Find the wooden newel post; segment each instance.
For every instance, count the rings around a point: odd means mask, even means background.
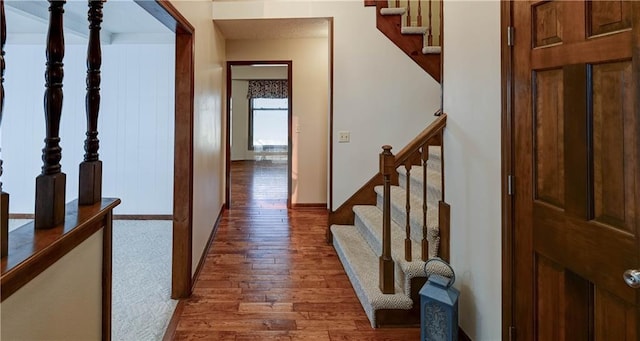
[[[100,103],[101,63],[101,56],[100,33],[103,14],[103,0],[89,0],[88,4],[89,38],[87,53],[87,70],[86,85],[87,83],[85,102],[87,122],[86,140],[84,146],[85,151],[84,160],[79,167],[79,205],[91,205],[100,201],[102,196],[102,163],[99,159],[98,148],[99,150],[98,127],[98,119]]]
[[[62,157],[59,133],[63,99],[63,61],[65,49],[63,27],[63,17],[65,0],[49,0],[49,7],[50,15],[47,39],[46,56],[45,87],[44,106],[46,126],[46,135],[42,158],[43,162],[42,173],[36,178],[35,229],[45,229],[52,228],[64,222],[65,210],[65,199],[66,175],[61,172],[60,161]]]
[[[395,156],[391,152],[392,147],[388,145],[382,147],[383,151],[380,155],[380,171],[383,176],[384,181],[383,210],[383,218],[382,253],[379,259],[379,281],[380,289],[383,294],[394,294],[394,264],[391,253],[391,200],[390,196],[391,190],[391,176],[394,171]]]
[[[0,239],[1,243],[0,248],[1,257],[5,257],[7,255],[8,247],[8,224],[9,202],[9,194],[3,191],[1,177],[3,173],[3,162],[0,158]],[[4,48],[6,41],[6,24],[4,6],[4,0],[0,0],[0,129],[2,123],[4,99],[5,94],[4,89],[5,52]]]

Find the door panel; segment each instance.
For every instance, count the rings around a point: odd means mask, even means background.
[[[564,206],[564,118],[562,109],[563,105],[563,73],[561,69],[554,69],[537,72],[534,77],[535,91],[534,95],[536,99],[534,111],[535,119],[535,144],[536,153],[535,168],[536,199],[561,208]]]
[[[631,3],[627,1],[594,1],[587,3],[587,8],[588,14],[587,21],[589,24],[589,36],[594,36],[618,31],[631,28]]]
[[[626,285],[622,277],[625,270],[640,268],[639,246],[640,210],[640,91],[638,87],[640,68],[640,5],[631,2],[609,1],[513,1],[515,33],[514,60],[514,153],[515,185],[514,234],[515,238],[514,319],[518,340],[636,340],[640,326],[639,291]]]
[[[594,219],[605,224],[633,233],[637,228],[632,224],[637,221],[635,207],[637,206],[635,194],[637,193],[637,171],[633,156],[638,154],[638,142],[637,135],[633,128],[637,126],[637,117],[634,111],[633,105],[631,61],[593,65],[593,124],[594,196],[595,206]]]

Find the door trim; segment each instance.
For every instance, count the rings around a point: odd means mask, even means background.
[[[513,162],[514,158],[513,120],[513,48],[508,43],[508,28],[513,25],[513,0],[503,0],[500,5],[501,19],[500,27],[501,43],[501,173],[501,201],[502,211],[501,215],[502,223],[502,340],[510,340],[511,329],[514,325],[514,273],[515,255],[514,248],[515,244],[513,219],[514,203],[513,196],[509,194],[509,176],[514,174]]]
[[[229,209],[231,205],[230,195],[231,191],[231,106],[232,84],[232,66],[242,66],[258,64],[278,64],[287,66],[288,92],[288,129],[287,172],[287,209],[292,207],[291,199],[292,195],[292,139],[293,135],[292,122],[293,117],[292,114],[293,101],[292,90],[293,86],[292,71],[292,60],[259,60],[257,61],[227,61],[226,76],[226,126],[225,149],[225,201],[224,205],[225,209]]]

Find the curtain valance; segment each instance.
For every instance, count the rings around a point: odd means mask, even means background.
[[[248,91],[247,98],[288,98],[288,80],[250,80],[248,86]]]

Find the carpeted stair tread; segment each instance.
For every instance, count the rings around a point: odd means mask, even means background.
[[[391,186],[391,219],[399,225],[403,227],[406,223],[406,191],[402,188],[398,186]],[[410,196],[410,214],[411,238],[417,241],[422,239],[423,212],[422,203],[422,198],[412,194]],[[437,202],[429,200],[427,207],[427,227],[438,229],[438,213]],[[383,204],[383,186],[377,186],[374,188],[377,195],[377,207],[382,210]]]
[[[410,295],[411,291],[411,279],[417,277],[425,277],[424,264],[426,263],[421,260],[421,245],[420,241],[412,240],[412,261],[406,261],[404,258],[404,249],[405,229],[399,225],[392,221],[391,224],[391,243],[392,257],[396,263],[395,274],[396,283],[403,288],[405,294]],[[356,205],[353,209],[356,216],[355,221],[356,226],[375,254],[380,255],[382,252],[382,228],[383,216],[382,211],[375,206],[369,205]],[[429,243],[429,258],[436,257],[439,245],[438,230],[432,229],[428,237]],[[442,275],[448,275],[448,272],[444,273],[440,273],[440,269],[430,267],[427,271],[430,273],[438,273]]]
[[[415,26],[403,26],[401,29],[401,33],[404,34],[414,34],[423,35],[427,33],[428,29],[427,27]]]
[[[404,7],[400,7],[398,8],[383,8],[380,10],[380,14],[383,15],[403,15],[406,13],[406,9]]]
[[[367,242],[357,229],[353,226],[341,225],[332,225],[331,229],[334,247],[339,257],[357,295],[370,321],[373,328],[377,326],[375,318],[375,311],[382,309],[397,309],[408,310],[412,308],[413,302],[396,283],[395,294],[382,294],[379,288],[379,258],[369,246]]]
[[[422,53],[425,54],[440,54],[442,50],[442,47],[440,46],[424,46],[422,50]]]

